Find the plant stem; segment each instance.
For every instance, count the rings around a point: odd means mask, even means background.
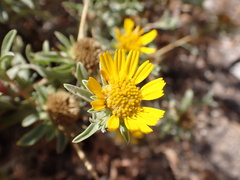
[[[164,54],[172,50],[177,47],[182,46],[182,45],[187,43],[191,41],[197,37],[196,35],[190,35],[186,36],[169,44],[156,51],[156,52],[151,55],[151,56],[156,57],[162,56]]]
[[[87,159],[86,155],[83,150],[79,147],[79,145],[75,143],[71,143],[71,144],[76,152],[79,158],[83,163],[86,168],[91,174],[94,179],[94,180],[98,180],[100,179],[97,173],[93,167],[93,166],[89,160]],[[70,130],[69,128],[61,126],[58,126],[59,130],[63,131],[67,137],[70,142],[72,141],[72,137],[73,135]]]
[[[30,96],[26,93],[25,94],[25,90],[24,92],[19,85],[13,80],[9,78],[8,74],[5,72],[4,73],[4,74],[8,81],[10,85],[14,87],[18,90],[20,95],[30,103],[35,106],[36,106],[36,103],[35,102],[31,100]]]
[[[88,160],[85,154],[82,150],[78,145],[79,144],[73,143],[72,144],[72,145],[77,154],[80,160],[81,159],[83,161],[84,165],[86,168],[91,174],[95,180],[99,180],[98,174],[97,173],[94,169],[92,165]]]
[[[89,4],[89,0],[86,0],[84,4],[83,11],[82,9],[81,21],[79,27],[78,36],[77,40],[79,40],[83,38],[84,38],[84,28],[86,20],[87,12]]]

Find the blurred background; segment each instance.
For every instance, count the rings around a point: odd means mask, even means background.
[[[159,125],[153,128],[154,132],[146,135],[138,134],[131,134],[132,138],[131,142],[127,143],[116,133],[97,133],[81,143],[81,147],[101,179],[122,180],[130,179],[137,180],[240,180],[240,65],[240,0],[135,0],[131,1],[125,0],[91,0],[87,12],[85,33],[87,37],[92,37],[100,43],[103,50],[114,50],[114,27],[123,28],[124,18],[129,17],[133,19],[136,24],[140,24],[147,32],[155,28],[158,32],[158,36],[150,45],[158,50],[154,54],[143,55],[143,61],[149,59],[155,66],[152,77],[163,77],[167,83],[164,97],[153,102],[150,106],[159,107],[166,111],[165,117],[160,121]],[[0,89],[1,94],[0,103],[0,180],[66,180],[93,179],[69,143],[65,143],[63,148],[59,147],[58,137],[61,133],[50,134],[44,134],[49,137],[44,139],[42,134],[33,134],[36,139],[18,140],[35,127],[39,127],[37,120],[42,117],[46,102],[39,98],[48,96],[45,92],[54,91],[63,88],[62,83],[76,83],[74,76],[70,76],[74,69],[71,59],[71,53],[69,47],[74,42],[71,37],[77,39],[80,20],[84,2],[75,0],[41,0],[37,1],[25,0],[0,0],[0,40],[1,44],[9,31],[15,29],[5,42],[13,42],[5,47],[9,52],[4,58],[3,44],[1,54],[5,62],[11,56],[11,63],[1,64]],[[80,117],[78,121],[83,129],[88,123],[86,115]],[[34,108],[25,99],[36,100],[40,107]],[[88,106],[82,102],[81,106],[82,112],[86,112]],[[3,76],[6,71],[9,77]],[[10,46],[14,56],[10,53]]]

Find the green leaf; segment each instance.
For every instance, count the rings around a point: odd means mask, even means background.
[[[14,57],[15,54],[12,52],[6,52],[8,53],[4,53],[6,54],[0,58],[0,62],[5,60],[6,59],[10,58],[10,59]]]
[[[96,123],[92,123],[86,128],[88,129],[86,129],[80,134],[74,138],[72,142],[74,143],[78,143],[86,139],[92,135],[97,131],[100,129],[99,122],[100,124],[100,121]]]
[[[25,146],[30,146],[35,144],[46,132],[48,125],[44,123],[42,123],[40,124],[32,129],[32,130],[25,134],[17,143],[18,145]]]
[[[45,52],[49,52],[50,50],[50,48],[49,41],[45,40],[43,43],[42,48],[44,53]]]
[[[67,37],[62,34],[63,33],[58,32],[53,33],[55,34],[55,35],[58,39],[67,49],[71,48],[71,44],[69,40],[67,39],[69,38],[65,38]]]
[[[39,102],[41,103],[39,104],[43,104],[47,101],[48,95],[47,88],[45,86],[41,86],[38,85],[34,86],[34,87],[37,93],[37,97]]]
[[[27,59],[31,64],[33,61],[31,53],[32,53],[32,48],[30,44],[29,43],[26,47],[25,52]]]
[[[71,63],[72,65],[72,59],[69,57],[64,57],[60,55],[56,52],[51,51],[49,52],[39,52],[34,54],[34,56],[33,61],[40,64],[41,65],[50,65],[52,62],[57,63],[64,63],[68,64]]]
[[[181,112],[186,112],[188,108],[192,105],[192,101],[193,101],[194,94],[192,89],[187,89],[181,101],[181,103],[179,109]]]
[[[62,64],[64,65],[57,66],[51,69],[53,70],[53,71],[64,74],[67,73],[71,73],[74,69],[74,64]]]
[[[130,142],[130,137],[129,132],[125,125],[124,124],[120,124],[120,125],[119,129],[121,134],[126,142]]]
[[[64,87],[70,92],[78,96],[86,101],[91,102],[92,100],[90,97],[93,95],[87,90],[81,87],[79,87],[69,84],[64,84]]]
[[[82,80],[85,80],[89,78],[88,73],[84,66],[81,62],[78,62],[77,65],[77,70],[76,68],[77,73],[77,77],[78,81],[81,85],[83,85]]]
[[[49,127],[46,132],[45,137],[46,141],[51,141],[57,134],[57,128],[53,125],[49,126]]]
[[[22,124],[23,127],[27,127],[31,125],[37,121],[39,119],[38,114],[31,114],[27,116],[23,119]]]
[[[1,47],[1,57],[2,57],[8,52],[9,52],[10,49],[12,45],[14,39],[17,33],[17,31],[15,30],[11,30],[11,31],[7,33],[8,34],[4,37]]]
[[[57,146],[56,147],[57,153],[62,153],[64,150],[68,142],[68,139],[67,138],[62,131],[58,131],[57,140]]]
[[[35,8],[34,7],[34,2],[33,4],[32,0],[20,0],[31,9]]]
[[[75,36],[70,35],[70,42],[73,46],[76,42],[76,41],[74,37]]]

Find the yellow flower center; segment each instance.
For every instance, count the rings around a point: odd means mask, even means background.
[[[122,45],[123,50],[124,49],[131,50],[139,50],[142,45],[141,41],[140,40],[140,36],[138,34],[134,33],[128,33],[130,34],[125,34],[120,37],[119,41]]]
[[[133,80],[129,80],[123,79],[125,80],[119,80],[113,81],[108,85],[103,88],[103,93],[105,94],[106,102],[106,106],[112,111],[113,115],[115,115],[121,118],[130,117],[131,117],[136,114],[140,107],[142,97],[141,93],[138,86],[137,88],[136,85],[131,81]]]

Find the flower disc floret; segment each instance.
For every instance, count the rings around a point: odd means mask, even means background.
[[[110,109],[112,112],[112,114],[120,118],[133,117],[138,111],[141,103],[142,97],[141,93],[138,87],[134,84],[132,80],[126,80],[120,81],[122,80],[117,80],[112,82],[108,85],[103,88],[102,92],[104,93],[106,100],[106,107]]]

